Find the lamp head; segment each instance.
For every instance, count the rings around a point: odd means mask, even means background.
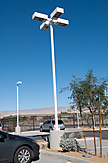
[[[41,24],[40,28],[41,30],[45,30],[45,31],[50,27],[50,23],[49,20],[47,20]]]
[[[32,15],[32,19],[35,20],[39,21],[44,22],[48,19],[48,15],[39,13],[37,12],[36,12]]]
[[[17,85],[22,84],[22,83],[23,82],[19,81],[18,80]]]
[[[66,27],[69,23],[69,21],[64,19],[58,18],[64,13],[64,9],[59,7],[55,7],[57,8],[50,14],[50,18],[48,18],[48,15],[36,12],[34,12],[33,16],[32,14],[32,19],[35,20],[43,22],[40,27],[41,30],[45,30],[45,31],[49,28],[51,23],[54,22],[54,24],[59,26]]]
[[[59,26],[66,27],[69,23],[69,21],[64,19],[58,18],[56,22],[54,22],[54,24]]]
[[[53,19],[57,19],[64,13],[64,9],[62,8],[56,7],[56,8],[50,15],[51,18]]]

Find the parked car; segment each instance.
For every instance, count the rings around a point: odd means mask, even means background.
[[[0,162],[4,163],[8,162],[21,163],[29,163],[33,160],[38,160],[39,158],[39,150],[40,148],[38,144],[36,143],[35,139],[34,139],[27,137],[15,135],[13,135],[3,131],[0,131]]]
[[[0,123],[0,130],[3,130],[3,126],[1,122]]]
[[[47,131],[54,130],[55,126],[55,120],[48,120],[46,121],[42,124],[40,124],[40,132],[45,131]],[[64,130],[65,128],[64,122],[62,120],[58,120],[58,128],[60,128],[60,130]]]

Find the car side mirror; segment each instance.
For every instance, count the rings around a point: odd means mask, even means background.
[[[4,142],[4,138],[0,138],[0,142]]]

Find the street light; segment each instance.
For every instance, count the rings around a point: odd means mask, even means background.
[[[19,120],[19,107],[18,94],[18,85],[23,84],[21,83],[23,82],[19,81],[17,83],[17,125],[15,129],[16,129],[16,133],[20,133]]]
[[[50,18],[48,18],[48,15],[44,14],[43,14],[36,12],[32,15],[32,19],[35,20],[43,22],[40,27],[41,30],[45,30],[45,31],[50,27],[51,40],[51,44],[52,58],[52,63],[53,79],[53,83],[54,99],[55,115],[55,130],[58,130],[58,124],[57,109],[57,100],[56,85],[56,80],[55,65],[54,49],[53,29],[52,23],[54,23],[54,24],[59,26],[66,27],[69,23],[69,21],[64,19],[58,18],[64,13],[64,9],[62,8],[56,7],[56,9],[50,14]]]

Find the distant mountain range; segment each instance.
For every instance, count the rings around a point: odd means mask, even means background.
[[[19,110],[19,114],[22,115],[28,115],[26,116],[31,115],[36,115],[43,114],[41,115],[46,114],[44,115],[49,114],[54,114],[54,107],[52,108],[43,108],[31,109]],[[9,111],[5,111],[7,110],[3,111],[0,111],[0,118],[10,116],[10,115],[14,116],[18,113],[17,112],[16,110],[11,111],[13,110]],[[66,107],[58,107],[58,113],[70,111],[72,110],[71,107],[72,106],[68,106]]]
[[[39,115],[50,115],[55,113],[55,111],[54,107],[52,108],[43,108],[31,109],[19,110],[19,115],[24,116]],[[65,107],[58,107],[58,113],[65,112],[77,113],[77,107],[75,106],[73,110],[71,107],[72,106],[69,106]],[[11,111],[13,110],[9,111],[0,111],[0,118],[6,117],[9,116],[13,116],[17,115],[17,111],[15,110]],[[89,110],[86,108],[82,110],[85,111],[83,112],[89,113]]]

